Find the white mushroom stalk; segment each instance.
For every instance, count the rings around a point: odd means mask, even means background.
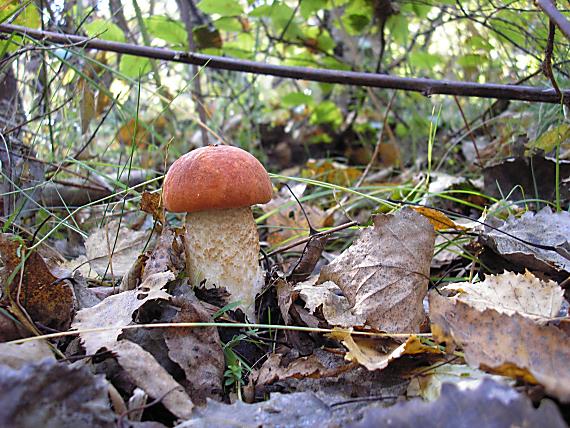
[[[264,276],[259,264],[259,239],[256,226],[250,206],[259,203],[266,203],[271,199],[272,187],[267,171],[255,157],[241,149],[229,146],[209,146],[194,150],[175,161],[167,173],[163,187],[163,202],[166,209],[175,212],[186,212],[185,248],[188,274],[192,285],[198,285],[203,282],[209,287],[225,287],[234,301],[241,301],[240,306],[250,320],[255,321],[255,295],[260,292],[263,285]]]
[[[264,282],[264,274],[258,263],[259,255],[259,239],[256,225],[250,207],[225,209],[188,213],[186,217],[185,243],[186,249],[187,270],[192,284],[200,284],[203,280],[208,288],[215,286],[225,287],[232,297],[232,301],[241,301],[240,306],[251,321],[256,320],[255,313],[255,296],[260,292]]]

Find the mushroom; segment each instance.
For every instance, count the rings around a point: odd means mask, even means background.
[[[267,171],[255,157],[240,148],[222,145],[202,147],[185,154],[172,164],[166,175],[163,187],[163,205],[170,212],[186,212],[185,245],[187,271],[193,286],[205,281],[207,287],[225,287],[235,300],[241,301],[241,307],[251,320],[255,320],[255,297],[263,286],[264,276],[259,264],[259,237],[250,205],[269,202],[272,195],[272,187]]]

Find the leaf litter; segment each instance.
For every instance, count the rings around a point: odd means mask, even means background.
[[[107,295],[96,295],[79,274],[63,282],[70,291],[71,303],[65,311],[79,339],[58,342],[67,358],[80,360],[73,364],[56,363],[54,349],[45,342],[0,343],[0,383],[18,376],[25,380],[35,364],[44,364],[42,373],[53,388],[64,388],[50,374],[52,370],[72,370],[65,377],[83,379],[85,399],[69,407],[100,426],[117,420],[106,393],[103,400],[99,390],[116,390],[123,398],[114,397],[112,406],[127,407],[119,401],[138,403],[125,419],[134,427],[147,406],[157,402],[178,426],[233,426],[237,423],[265,426],[308,426],[317,421],[320,426],[372,426],[390,419],[397,426],[415,425],[420,404],[424,415],[438,414],[434,421],[456,420],[459,410],[474,418],[466,403],[477,399],[495,413],[497,420],[531,424],[547,416],[554,427],[562,420],[554,404],[544,399],[539,409],[533,409],[527,398],[510,388],[521,383],[541,385],[549,396],[566,403],[570,400],[566,364],[570,359],[566,330],[556,324],[557,317],[566,315],[563,290],[555,281],[537,278],[530,272],[487,275],[483,281],[448,284],[430,292],[427,299],[428,282],[433,265],[436,231],[451,230],[463,234],[465,227],[430,209],[403,209],[397,213],[376,215],[371,226],[363,228],[355,242],[322,268],[312,260],[298,277],[314,275],[298,284],[295,276],[282,275],[268,282],[276,290],[275,303],[286,324],[331,329],[328,335],[299,331],[275,332],[273,353],[262,344],[269,338],[256,329],[237,330],[232,335],[220,327],[125,330],[126,326],[159,322],[185,322],[240,321],[239,312],[222,308],[213,294],[186,286],[182,234],[166,226],[143,254],[140,237],[119,232],[124,262],[102,251],[98,272],[103,275],[110,261],[118,261],[121,286]],[[233,370],[245,370],[248,364],[255,364],[243,389],[246,404],[227,392],[228,361],[234,361]],[[20,408],[5,401],[7,393],[0,393],[0,402],[7,403],[6,422],[20,414]],[[147,209],[161,222],[157,198],[147,198]],[[22,406],[31,406],[30,419],[42,422],[45,415],[24,400]],[[19,261],[11,241],[5,241],[12,250],[12,270]],[[399,397],[407,396],[413,401],[393,405]],[[29,259],[43,271],[41,258]],[[89,239],[102,241],[101,229]],[[55,411],[49,417],[58,422],[62,416]],[[412,397],[419,395],[429,400],[422,404]],[[58,283],[57,275],[47,276],[46,281]],[[431,323],[433,338],[423,334]],[[449,369],[446,376],[439,375],[438,369]],[[242,342],[231,342],[241,332]],[[369,401],[357,399],[376,393]],[[373,336],[358,336],[362,329]],[[106,409],[98,414],[91,410],[98,407]],[[453,265],[458,259],[451,257],[446,263]]]

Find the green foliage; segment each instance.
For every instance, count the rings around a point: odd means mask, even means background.
[[[15,19],[10,23],[17,25],[33,28],[39,28],[41,21],[40,14],[37,7],[33,1],[20,2],[15,0],[9,0],[6,2],[0,3],[0,24],[10,20],[16,15]],[[4,53],[15,51],[22,42],[22,37],[12,35],[8,41],[0,40],[0,58]]]
[[[329,124],[334,126],[338,126],[342,123],[343,117],[342,113],[339,107],[331,101],[325,101],[318,104],[314,110],[309,121],[313,124]]]
[[[211,14],[217,14],[223,16],[235,16],[243,14],[243,9],[240,4],[238,0],[201,0],[197,5],[204,13]]]
[[[152,69],[150,59],[146,58],[129,55],[122,55],[120,63],[119,70],[122,74],[128,77],[133,79],[137,79],[144,76],[149,73]]]
[[[126,40],[125,36],[120,28],[115,24],[107,20],[100,19],[96,19],[84,25],[84,29],[89,37],[96,37],[105,40],[119,42],[125,42]]]
[[[187,50],[188,44],[188,38],[186,30],[181,22],[172,19],[166,16],[154,15],[153,16],[143,19],[149,34],[156,38],[163,40],[168,43],[173,47],[181,47]]]

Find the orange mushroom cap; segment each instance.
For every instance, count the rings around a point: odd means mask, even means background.
[[[239,208],[267,202],[272,198],[272,186],[267,172],[261,163],[251,154],[239,148],[230,146],[221,145],[219,146],[208,146],[196,149],[181,157],[172,164],[166,175],[163,187],[163,203],[165,208],[172,212],[194,212],[218,209]]]

